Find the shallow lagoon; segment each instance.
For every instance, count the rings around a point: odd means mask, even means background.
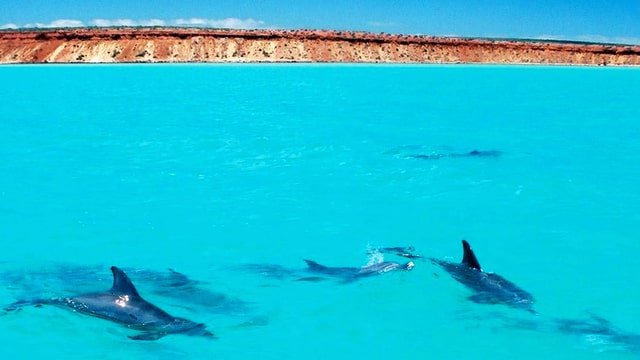
[[[288,65],[119,65],[113,66],[2,66],[0,72],[4,85],[0,97],[0,236],[3,240],[2,273],[26,276],[55,264],[104,267],[115,265],[161,271],[171,267],[202,283],[203,288],[249,304],[247,311],[213,312],[205,305],[189,306],[154,295],[138,284],[139,293],[171,313],[205,323],[220,337],[214,341],[175,335],[147,344],[125,338],[131,331],[100,319],[88,318],[55,308],[32,308],[0,318],[0,332],[6,340],[3,355],[92,357],[187,358],[212,355],[227,358],[372,358],[430,356],[437,358],[468,358],[479,353],[492,358],[636,358],[638,354],[604,337],[562,334],[548,325],[556,318],[587,319],[595,313],[631,335],[640,333],[636,313],[640,292],[635,277],[640,196],[636,183],[638,176],[640,72],[626,68],[458,66]],[[466,299],[472,293],[430,262],[418,260],[412,272],[393,273],[348,284],[330,281],[302,282],[239,270],[241,264],[274,264],[293,269],[304,268],[304,257],[332,266],[360,266],[369,262],[368,247],[412,245],[423,255],[455,261],[461,258],[460,239],[470,240],[485,270],[499,273],[536,296],[537,317],[500,305],[479,305]],[[418,153],[463,153],[475,150],[501,150],[500,157],[422,159],[409,157]],[[0,289],[0,304],[13,302],[28,281],[14,281]],[[46,280],[54,292],[66,289],[51,280]],[[109,288],[109,276],[96,289]]]

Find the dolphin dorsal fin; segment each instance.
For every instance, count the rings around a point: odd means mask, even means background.
[[[139,294],[136,289],[132,282],[123,270],[115,266],[112,266],[111,269],[114,279],[113,286],[111,290],[113,293],[118,294],[130,295],[139,297]]]
[[[462,240],[463,250],[463,256],[462,263],[468,266],[468,267],[482,271],[481,267],[474,253],[469,244],[466,240]]]
[[[306,259],[302,259],[307,263],[308,268],[314,270],[321,270],[326,269],[326,267],[317,263],[317,262],[310,260]]]

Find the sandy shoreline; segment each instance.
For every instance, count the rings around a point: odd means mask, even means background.
[[[438,37],[379,34],[360,32],[304,30],[236,30],[180,28],[75,28],[73,29],[9,30],[0,31],[0,63],[175,63],[187,62],[216,63],[313,63],[317,62],[340,63],[478,63],[501,64],[555,64],[640,66],[640,46],[607,44],[578,43],[529,40],[448,38]]]

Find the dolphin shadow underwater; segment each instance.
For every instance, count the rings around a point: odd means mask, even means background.
[[[537,314],[533,307],[535,300],[531,294],[497,274],[485,272],[483,271],[477,258],[470,245],[466,240],[462,240],[463,252],[463,258],[461,263],[455,263],[433,258],[429,258],[432,263],[439,266],[448,273],[456,280],[475,293],[468,298],[473,302],[481,304],[503,304],[513,308],[522,309],[532,313]]]
[[[213,334],[206,329],[206,325],[182,318],[172,316],[163,310],[142,298],[127,274],[118,267],[112,266],[111,271],[113,275],[113,285],[109,290],[66,297],[25,301],[19,301],[4,307],[5,314],[9,312],[21,310],[24,306],[32,306],[53,305],[70,309],[76,312],[108,320],[141,332],[140,335],[127,336],[134,340],[156,340],[170,334],[181,334],[214,338]]]

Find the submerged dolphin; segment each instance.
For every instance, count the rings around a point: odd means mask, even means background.
[[[322,265],[312,260],[304,259],[308,267],[307,271],[314,273],[321,274],[343,279],[348,282],[357,280],[361,278],[377,275],[397,270],[410,270],[414,267],[414,263],[412,261],[402,264],[395,262],[380,262],[361,267],[330,267]],[[314,278],[302,278],[301,280],[310,280]]]
[[[69,297],[55,298],[48,300],[20,301],[8,306],[3,310],[8,311],[18,310],[25,305],[55,305],[70,308],[77,312],[101,318],[122,324],[129,328],[142,331],[142,334],[128,337],[135,340],[156,340],[168,334],[184,334],[198,336],[213,337],[212,333],[206,330],[206,325],[181,318],[172,316],[158,307],[150,303],[142,298],[127,275],[119,268],[112,266],[111,271],[114,279],[112,288],[106,291],[86,294]]]
[[[589,320],[567,319],[554,319],[556,329],[560,332],[580,336],[591,342],[604,348],[619,349],[635,352],[640,352],[640,334],[623,331],[614,326],[610,321],[591,313]]]
[[[532,306],[535,301],[533,296],[513,283],[496,274],[492,273],[483,272],[479,262],[469,244],[466,240],[462,240],[463,250],[463,258],[461,263],[454,263],[432,258],[429,259],[435,264],[440,266],[456,280],[464,285],[476,293],[469,298],[474,302],[485,304],[504,304],[511,307],[524,309],[530,312],[535,313]]]
[[[409,155],[406,157],[427,160],[435,160],[447,157],[496,157],[500,156],[503,152],[496,150],[472,150],[472,151],[461,153],[440,153],[436,152],[429,154],[419,154]]]

